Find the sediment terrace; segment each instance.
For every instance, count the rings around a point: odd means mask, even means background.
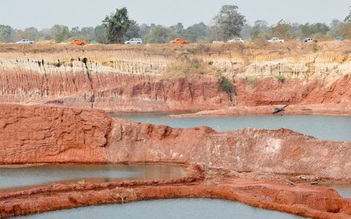
[[[323,42],[316,44],[305,44],[297,42],[275,45],[188,45],[184,46],[164,45],[144,45],[136,46],[114,45],[91,45],[84,47],[75,47],[71,45],[18,45],[2,44],[0,50],[0,102],[57,105],[100,109],[116,112],[142,112],[219,109],[236,106],[258,106],[292,104],[296,105],[329,104],[350,105],[351,89],[350,90],[351,71],[349,51],[350,42],[344,42]],[[220,88],[220,76],[227,77],[235,86],[231,93],[227,93]]]
[[[181,129],[164,126],[157,126],[149,124],[141,124],[121,119],[113,119],[101,111],[65,108],[63,107],[33,106],[2,104],[0,108],[0,140],[0,163],[4,164],[68,162],[119,163],[155,162],[174,163],[194,163],[213,168],[224,168],[236,174],[257,172],[293,175],[303,175],[308,178],[317,179],[351,180],[351,163],[349,159],[351,155],[351,142],[338,142],[321,140],[285,129],[273,131],[267,130],[258,130],[250,128],[223,132],[217,132],[208,127],[198,127],[190,129]]]
[[[351,142],[323,141],[284,129],[272,131],[251,129],[217,132],[207,127],[184,129],[135,123],[126,120],[109,118],[104,112],[146,112],[188,110],[206,110],[197,115],[240,115],[270,113],[274,105],[290,104],[284,113],[297,114],[337,114],[350,115],[351,109],[350,42],[321,42],[317,44],[307,44],[292,42],[276,45],[188,45],[184,46],[164,45],[127,46],[123,45],[91,45],[83,47],[68,45],[22,45],[0,44],[0,164],[53,163],[177,163],[197,165],[195,170],[189,170],[189,177],[167,181],[147,182],[131,181],[120,184],[88,184],[70,186],[59,184],[19,192],[0,195],[0,217],[12,216],[87,205],[159,198],[186,197],[208,197],[242,201],[251,205],[316,218],[350,218],[350,200],[341,198],[333,189],[312,185],[324,180],[351,180],[350,168]],[[234,85],[232,92],[225,92],[220,85],[221,76],[228,78]]]
[[[274,131],[249,129],[224,132],[217,132],[207,127],[200,127],[189,129],[176,129],[170,127],[136,123],[125,120],[108,117],[104,112],[97,110],[44,106],[31,106],[11,104],[0,104],[0,119],[0,164],[57,163],[81,162],[86,163],[178,163],[189,164],[188,176],[180,179],[154,181],[150,182],[130,181],[119,183],[89,183],[73,185],[58,184],[12,193],[4,193],[0,195],[0,215],[3,217],[97,204],[164,198],[195,197],[221,198],[240,201],[255,206],[316,218],[344,218],[351,217],[351,200],[342,198],[332,189],[311,184],[315,184],[322,180],[351,180],[350,169],[351,142],[338,142],[324,141],[283,129]],[[291,175],[290,179],[284,179],[283,175]]]

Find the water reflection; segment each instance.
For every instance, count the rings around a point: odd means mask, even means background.
[[[58,165],[49,164],[47,165],[30,165],[14,166],[10,165],[0,166],[0,192],[9,191],[15,191],[40,185],[45,185],[56,182],[69,184],[73,183],[96,182],[104,182],[119,181],[127,179],[150,180],[155,180],[177,178],[182,177],[185,171],[185,167],[178,165],[155,165],[157,164],[149,165],[114,165],[70,164],[56,164]]]
[[[166,200],[160,200],[144,201],[119,205],[108,205],[87,207],[50,212],[34,215],[19,217],[17,218],[30,219],[44,219],[48,218],[53,219],[77,219],[96,218],[113,219],[117,218],[140,219],[182,219],[186,218],[197,219],[226,219],[230,218],[243,219],[249,218],[254,219],[277,218],[282,219],[292,219],[303,218],[297,216],[285,213],[250,207],[250,206],[240,203],[225,200],[203,199],[170,199]]]
[[[326,183],[322,183],[319,185],[327,186],[337,191],[341,197],[342,196],[344,198],[351,198],[351,184],[349,183],[332,182],[328,182]]]

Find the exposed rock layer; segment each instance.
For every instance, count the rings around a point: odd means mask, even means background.
[[[178,47],[149,46],[133,47],[113,46],[107,47],[91,46],[80,48],[67,46],[29,47],[4,46],[0,55],[0,101],[12,103],[51,104],[87,108],[97,108],[109,111],[138,111],[143,112],[217,109],[229,106],[257,106],[277,104],[335,104],[342,103],[350,105],[351,94],[350,85],[350,58],[346,49],[350,42],[342,44],[330,43],[319,43],[317,52],[309,45],[290,42],[283,45],[266,45],[261,47],[232,45],[206,45]],[[220,76],[225,76],[235,84],[232,95],[227,95],[221,88],[219,82]],[[57,53],[47,53],[52,50]],[[169,79],[177,77],[182,79]]]
[[[72,162],[110,162],[114,163],[155,162],[196,163],[208,167],[224,168],[235,172],[263,172],[293,175],[305,175],[318,178],[351,179],[351,162],[349,158],[351,154],[351,142],[341,142],[323,141],[285,129],[281,129],[276,131],[249,129],[221,132],[217,132],[207,127],[200,127],[189,129],[182,129],[146,124],[140,124],[120,119],[112,119],[100,111],[62,108],[15,105],[0,105],[0,163]]]
[[[350,83],[350,59],[346,50],[335,44],[336,53],[326,53],[332,49],[329,44],[318,44],[316,49],[321,51],[313,54],[314,45],[268,45],[266,49],[237,45],[226,48],[221,46],[177,47],[161,48],[162,52],[146,47],[99,49],[95,47],[59,47],[61,53],[54,47],[43,49],[36,47],[0,47],[0,102],[19,103],[33,105],[44,104],[78,107],[74,109],[16,105],[0,105],[0,164],[55,162],[110,162],[114,163],[147,162],[197,163],[206,168],[223,168],[232,176],[244,178],[278,178],[282,174],[292,175],[307,181],[328,178],[343,180],[351,180],[350,170],[351,142],[339,142],[323,141],[284,129],[274,131],[247,129],[241,131],[217,132],[207,127],[200,127],[188,130],[142,124],[107,117],[104,112],[80,108],[98,108],[110,111],[162,111],[219,109],[229,105],[232,112],[250,106],[259,106],[245,112],[259,111],[264,108],[268,114],[271,104],[296,104],[289,113],[301,111],[311,113],[311,109],[329,113],[320,109],[328,105],[333,107],[334,111],[349,115],[351,94]],[[295,184],[288,181],[250,180],[227,178],[220,174],[212,180],[206,180],[189,178],[167,182],[139,183],[130,182],[123,185],[111,184],[90,184],[73,186],[58,185],[12,194],[0,194],[1,217],[31,213],[37,209],[41,211],[95,204],[121,202],[121,194],[129,200],[138,200],[171,197],[210,197],[237,200],[256,206],[317,218],[350,218],[350,200],[343,199],[332,190]],[[219,78],[222,74],[234,82],[235,88],[230,96],[220,88]],[[171,67],[185,69],[184,78],[175,80],[162,80],[162,75],[175,72]],[[200,75],[193,75],[199,66],[201,70]],[[130,186],[136,192],[130,195]],[[302,105],[315,106],[306,108]]]
[[[311,181],[324,178],[343,179],[351,179],[350,170],[351,143],[323,141],[283,129],[275,131],[248,129],[241,131],[217,132],[207,127],[201,127],[190,129],[176,129],[169,127],[135,123],[120,119],[112,119],[100,111],[94,110],[70,109],[59,107],[48,107],[2,104],[0,108],[0,164],[58,162],[80,162],[91,163],[102,162],[123,163],[154,162],[195,163],[207,168],[222,168],[226,173],[213,174],[212,170],[203,174],[201,168],[189,169],[190,177],[168,181],[111,183],[93,184],[89,183],[71,186],[59,184],[15,193],[0,194],[0,216],[5,217],[87,205],[151,199],[190,197],[198,197],[221,198],[240,201],[254,206],[283,211],[304,216],[319,218],[350,218],[350,200],[341,198],[334,190],[291,182],[287,180],[273,181],[264,178],[278,178],[276,174],[299,175],[295,179]],[[263,178],[258,180],[249,178]]]

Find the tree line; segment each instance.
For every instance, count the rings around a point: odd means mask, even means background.
[[[64,25],[55,24],[54,27],[38,30],[34,27],[25,28],[24,30],[15,29],[7,25],[0,24],[0,42],[15,42],[21,39],[26,38],[33,40],[52,40],[57,43],[70,41],[78,38],[93,43],[101,43],[105,44],[116,43],[122,43],[126,40],[135,37],[142,38],[145,43],[166,43],[175,38],[179,37],[187,39],[192,43],[206,43],[214,41],[226,41],[234,37],[241,37],[247,40],[255,42],[265,40],[274,36],[288,40],[307,37],[322,39],[331,39],[337,36],[345,38],[351,38],[351,5],[349,8],[349,13],[343,21],[334,18],[329,25],[322,23],[307,23],[303,24],[295,23],[291,23],[281,20],[276,24],[270,26],[265,20],[256,20],[252,26],[247,23],[244,15],[240,14],[236,5],[224,5],[213,19],[213,25],[207,25],[202,22],[185,28],[182,23],[178,23],[172,26],[167,27],[160,25],[153,24],[149,25],[145,24],[140,25],[129,17],[127,8],[116,9],[115,13],[105,17],[101,24],[95,27],[76,27],[70,28]]]

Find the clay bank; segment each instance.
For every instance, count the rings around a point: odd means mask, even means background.
[[[350,115],[351,83],[351,72],[349,51],[350,41],[339,42],[321,42],[315,45],[292,42],[276,45],[207,45],[203,44],[179,46],[165,45],[142,45],[138,47],[129,47],[122,45],[91,45],[81,48],[64,45],[43,45],[25,46],[3,44],[0,48],[0,102],[11,103],[57,105],[71,107],[102,109],[109,112],[151,112],[217,110],[206,114],[227,115],[246,115],[271,113],[274,107],[289,104],[285,112],[293,114],[342,114]]]
[[[31,189],[0,194],[0,217],[9,217],[53,210],[109,203],[119,203],[141,200],[187,197],[217,198],[240,201],[250,205],[315,218],[351,218],[351,201],[340,196],[335,190],[318,185],[325,181],[351,181],[351,142],[341,142],[321,140],[285,129],[269,130],[246,129],[218,132],[208,127],[198,127],[185,129],[145,124],[110,117],[104,112],[147,112],[198,111],[197,116],[271,114],[273,109],[288,106],[280,113],[295,114],[335,114],[351,116],[351,73],[349,50],[351,43],[346,41],[341,43],[331,42],[320,42],[316,45],[293,42],[276,45],[166,45],[128,47],[124,45],[92,45],[81,47],[62,45],[0,45],[0,165],[56,163],[110,163],[114,164],[155,163],[184,164],[188,166],[187,174],[175,179],[147,181],[135,180],[119,182],[63,184],[56,183]]]
[[[0,211],[2,217],[28,214],[52,210],[107,203],[119,203],[140,200],[187,197],[199,197],[220,198],[240,201],[254,206],[282,211],[308,217],[323,218],[350,218],[351,201],[342,197],[335,191],[327,187],[312,185],[324,180],[351,180],[350,165],[351,143],[326,141],[320,140],[284,129],[273,131],[249,129],[221,132],[217,132],[208,127],[200,127],[189,129],[179,129],[166,126],[157,126],[108,117],[104,112],[97,110],[88,110],[73,108],[17,105],[11,104],[2,104],[0,114],[0,140],[0,164],[60,163],[180,163],[189,165],[186,176],[169,180],[109,182],[105,183],[80,183],[68,185],[59,183],[23,191],[0,194]],[[284,179],[280,175],[292,175],[291,179]]]

